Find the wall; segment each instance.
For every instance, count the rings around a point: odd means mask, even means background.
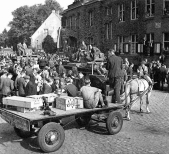
[[[51,35],[54,40],[54,42],[57,42],[58,40],[59,30],[61,27],[61,19],[60,15],[56,14],[54,10],[51,14],[38,29],[32,36],[31,39],[31,46],[35,48],[37,48],[37,45],[41,50],[42,46],[42,43],[44,39],[47,35],[47,32],[45,32],[45,29],[48,29],[48,34]]]

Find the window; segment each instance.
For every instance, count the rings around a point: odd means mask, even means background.
[[[150,34],[146,34],[146,41],[148,44],[148,46],[153,47],[154,39],[154,34],[152,33],[148,33]]]
[[[164,50],[168,51],[169,53],[169,32],[167,33],[163,33],[163,46]]]
[[[75,28],[76,28],[76,19],[75,14],[72,18],[72,27]]]
[[[155,0],[146,0],[146,17],[150,17],[154,16],[155,10]]]
[[[65,22],[66,29],[68,26],[68,19],[66,17]]]
[[[163,14],[165,15],[169,15],[169,0],[163,0]]]
[[[73,24],[72,15],[70,18],[70,30],[72,28]]]
[[[49,30],[48,29],[44,29],[44,33],[46,36],[49,35]]]
[[[137,0],[132,0],[131,3],[131,19],[134,20],[138,18],[138,11]]]
[[[106,38],[108,41],[109,37],[109,24],[107,22],[106,27]]]
[[[77,18],[77,28],[81,27],[80,26],[80,13],[78,13]]]
[[[124,37],[122,36],[118,36],[118,47],[119,53],[123,53],[123,49]]]
[[[109,15],[109,9],[110,8],[106,7],[106,15]]]
[[[90,11],[89,14],[89,25],[92,26],[93,26],[93,11]]]
[[[110,39],[114,38],[113,37],[113,28],[112,30],[113,26],[111,21],[110,23]]]
[[[75,23],[74,24],[76,30],[77,27],[77,18],[75,17],[74,19]]]
[[[113,12],[113,7],[111,5],[110,9],[110,13],[112,16]]]
[[[131,53],[136,53],[137,51],[138,37],[138,35],[134,34],[135,35],[131,35]]]
[[[124,4],[120,4],[119,6],[118,4],[118,16],[119,22],[121,22],[125,21],[124,14]]]

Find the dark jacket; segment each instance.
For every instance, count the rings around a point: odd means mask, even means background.
[[[52,87],[49,85],[45,83],[44,82],[42,90],[42,94],[45,94],[52,93]]]
[[[72,97],[76,97],[78,93],[78,91],[77,87],[73,84],[69,84],[65,86],[64,89],[66,91],[68,95],[68,96]]]
[[[7,78],[1,78],[0,89],[2,90],[2,94],[6,96],[11,94],[11,93],[14,88],[14,83],[11,79]]]
[[[16,82],[19,95],[20,96],[25,96],[25,81],[23,77],[19,77],[21,78],[18,78]]]
[[[29,81],[26,86],[25,89],[25,94],[26,96],[35,95],[37,94],[37,87],[30,81]]]
[[[59,90],[59,85],[56,85],[54,82],[51,86],[52,90],[52,92],[55,92],[58,88]]]
[[[164,83],[167,75],[167,70],[163,65],[160,69],[160,81],[161,79]]]
[[[111,78],[118,77],[122,77],[123,62],[122,58],[118,56],[114,55],[111,55],[108,59],[106,68],[108,71],[108,77]]]

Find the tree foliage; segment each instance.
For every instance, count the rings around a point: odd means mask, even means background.
[[[0,35],[0,45],[1,47],[5,47],[8,46],[9,42],[8,44],[8,33],[6,29],[4,29],[2,33]]]
[[[57,49],[56,43],[54,42],[53,38],[49,35],[47,35],[44,40],[42,44],[42,46],[45,52],[48,53],[55,53]]]
[[[6,35],[8,40],[9,45],[14,46],[16,46],[17,43],[21,42],[21,43],[25,41],[28,46],[29,46],[31,41],[30,38],[32,35],[40,26],[46,19],[50,14],[51,14],[52,10],[61,11],[59,12],[63,11],[63,10],[60,5],[56,0],[46,0],[44,5],[40,4],[35,5],[28,7],[30,6],[25,5],[18,8],[12,12],[13,18],[13,19],[9,24],[10,29]],[[5,43],[3,39],[3,34],[4,33],[0,34],[0,44],[4,44]]]

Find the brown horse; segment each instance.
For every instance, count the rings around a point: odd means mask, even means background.
[[[152,87],[152,85],[149,85],[148,81],[144,79],[140,79],[136,78],[137,79],[132,79],[127,82],[125,88],[125,93],[124,97],[125,97],[124,99],[126,111],[126,116],[127,120],[130,120],[130,112],[132,105],[138,101],[139,99],[140,101],[140,112],[143,112],[142,108],[143,102],[142,96],[146,95],[146,109],[147,113],[150,113],[149,106],[149,99],[151,95]]]

